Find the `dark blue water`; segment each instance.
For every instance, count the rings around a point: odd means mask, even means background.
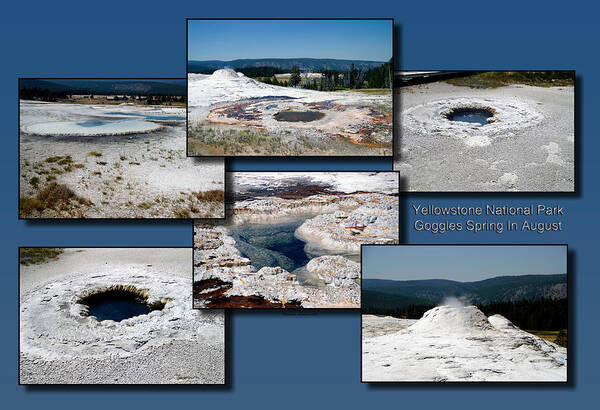
[[[320,112],[312,111],[282,111],[274,115],[275,120],[279,121],[290,122],[309,122],[322,119],[326,115]]]
[[[89,316],[95,316],[98,321],[108,320],[119,321],[133,317],[149,313],[150,309],[144,304],[138,302],[116,298],[108,297],[107,298],[94,304],[89,306]]]
[[[236,241],[236,247],[244,257],[248,258],[252,261],[252,265],[258,269],[267,266],[274,267],[278,266],[290,272],[307,264],[312,257],[305,252],[305,243],[294,236],[294,231],[305,221],[303,219],[276,224],[252,224],[230,227],[230,234]]]
[[[166,121],[171,120],[175,121],[176,120],[184,120],[187,118],[184,116],[164,116],[144,114],[132,113],[110,112],[106,113],[112,115],[118,115],[133,116],[142,117],[149,120]]]
[[[462,110],[456,110],[449,116],[449,120],[454,121],[473,123],[477,123],[482,125],[486,125],[488,117],[489,118],[493,116],[489,111],[481,109],[466,109]]]
[[[110,123],[107,121],[101,121],[95,120],[92,120],[88,121],[78,122],[77,125],[85,127],[95,127],[104,125]]]

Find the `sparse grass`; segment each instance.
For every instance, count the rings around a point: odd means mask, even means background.
[[[19,263],[25,266],[44,263],[50,260],[56,260],[60,254],[61,254],[65,251],[61,248],[19,248]]]
[[[201,201],[214,202],[224,202],[224,191],[222,190],[210,190],[208,191],[192,193],[197,199]]]
[[[544,339],[548,341],[552,342],[564,347],[567,347],[567,331],[565,330],[556,331],[538,330],[526,330],[527,332]]]
[[[574,78],[572,72],[551,71],[494,71],[492,72],[483,72],[464,77],[455,78],[444,81],[448,83],[457,86],[466,86],[472,88],[496,88],[516,84],[521,84],[540,87],[563,86],[570,86],[574,85]]]
[[[31,185],[36,188],[38,187],[40,181],[38,177],[32,177],[29,182],[30,182]]]
[[[174,214],[176,218],[187,219],[191,218],[191,214],[189,209],[181,208],[183,209],[178,209],[174,211]]]
[[[141,202],[143,203],[138,204],[138,208],[145,210],[146,210],[152,207],[154,205],[151,203],[145,202]]]
[[[47,209],[60,210],[67,210],[74,205],[92,205],[92,202],[85,198],[78,196],[67,186],[53,182],[49,182],[34,198],[30,197],[21,197],[19,203],[19,212],[20,216],[25,217],[33,215],[37,212],[41,212]]]
[[[94,151],[90,152],[88,152],[87,156],[101,157],[102,155],[102,153]]]
[[[251,155],[262,155],[267,154],[290,155],[303,154],[296,150],[293,143],[287,138],[272,134],[262,129],[252,128],[247,128],[241,129],[235,128],[213,127],[210,125],[200,123],[193,126],[190,129],[188,141],[188,153],[191,155],[204,155],[208,154],[213,155],[234,155],[238,154]]]
[[[73,161],[71,156],[69,154],[58,161],[57,162],[58,165],[70,165]]]
[[[127,157],[123,155],[121,155],[120,158],[121,161],[123,161],[127,160]]]
[[[64,158],[62,157],[64,156],[53,156],[45,159],[45,162],[49,163],[53,163],[58,161]]]
[[[103,166],[107,165],[107,162],[101,161],[99,161],[95,162],[99,165]]]
[[[138,162],[130,161],[129,164],[132,165],[142,165]]]
[[[84,164],[73,164],[72,167],[75,168],[84,168]]]
[[[393,94],[391,89],[387,89],[383,88],[385,89],[354,89],[351,91],[372,95],[389,95]]]

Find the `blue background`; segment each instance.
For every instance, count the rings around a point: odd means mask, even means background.
[[[374,408],[381,406],[430,408],[449,407],[499,409],[515,407],[563,408],[596,401],[600,366],[598,354],[599,328],[597,253],[598,208],[597,203],[599,83],[597,10],[590,7],[590,2],[541,2],[537,4],[521,1],[485,2],[369,2],[277,1],[245,2],[231,0],[220,2],[111,2],[5,2],[0,18],[1,59],[0,68],[0,122],[2,129],[0,160],[3,199],[0,203],[3,266],[0,301],[2,332],[0,343],[0,374],[2,405],[24,408],[78,408],[95,409],[153,406],[296,408]],[[574,317],[570,335],[572,386],[374,385],[360,384],[360,320],[358,312],[321,312],[298,315],[286,312],[237,312],[228,316],[228,387],[163,388],[28,388],[17,386],[17,285],[17,245],[190,246],[190,223],[100,222],[40,223],[17,221],[17,80],[19,76],[147,77],[185,76],[185,17],[395,17],[397,26],[395,43],[396,67],[404,69],[577,69],[579,84],[579,195],[555,197],[493,196],[446,197],[422,196],[403,199],[405,210],[413,201],[469,205],[492,201],[517,205],[541,199],[563,205],[567,211],[564,232],[540,235],[512,233],[476,235],[462,233],[442,235],[418,234],[409,230],[410,212],[404,210],[404,239],[411,243],[553,243],[569,243]],[[390,169],[390,160],[302,160],[228,161],[229,170],[269,169],[362,170]]]

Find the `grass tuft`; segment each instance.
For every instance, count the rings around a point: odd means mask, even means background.
[[[61,248],[19,248],[19,263],[26,266],[34,264],[39,264],[44,263],[50,260],[56,260],[60,254],[61,254],[65,251]]]
[[[224,191],[222,190],[208,190],[210,191],[198,192],[193,194],[197,199],[201,201],[214,202],[224,202]]]

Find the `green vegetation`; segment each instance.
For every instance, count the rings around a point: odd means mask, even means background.
[[[88,152],[87,156],[91,156],[98,157],[102,156],[102,153],[94,151],[90,152]]]
[[[392,90],[390,89],[378,88],[372,89],[374,88],[367,88],[363,89],[357,89],[354,91],[371,95],[386,95],[390,94],[391,96]]]
[[[567,328],[568,320],[568,301],[566,298],[557,300],[542,298],[534,300],[523,300],[512,302],[494,302],[478,307],[484,313],[488,316],[495,314],[499,314],[507,318],[514,324],[522,329],[543,330],[558,330]]]
[[[302,70],[299,66],[295,65],[291,68],[288,81],[284,82],[277,79],[276,74],[285,74],[281,70],[271,67],[256,67],[236,70],[248,76],[264,83],[283,86],[298,87],[323,91],[329,91],[355,89],[384,89],[391,90],[393,83],[391,60],[379,66],[366,70],[355,68],[353,64],[349,70],[344,71],[321,68],[314,72],[321,74],[318,78],[309,78],[307,70]]]
[[[291,69],[291,73],[290,77],[289,84],[291,87],[295,87],[299,85],[301,80],[300,71],[299,67],[297,65],[293,65]]]
[[[138,204],[138,208],[145,210],[146,210],[152,207],[154,205],[151,203],[145,202],[141,202],[143,203]]]
[[[45,162],[50,163],[57,163],[60,165],[64,165],[72,163],[72,159],[70,155],[65,155],[67,156],[55,156],[49,157],[45,159]]]
[[[468,76],[444,80],[448,83],[457,86],[465,86],[473,88],[496,88],[516,84],[521,84],[540,87],[561,86],[570,86],[574,85],[574,72],[568,71],[492,71],[478,73]]]
[[[268,78],[275,76],[275,74],[282,74],[286,71],[273,67],[263,66],[265,67],[253,67],[239,68],[235,70],[242,73],[246,76],[251,78],[255,78],[259,77]],[[212,74],[212,70],[204,72],[206,74]]]
[[[568,343],[567,336],[567,330],[563,329],[558,331],[536,330],[525,330],[528,332],[536,336],[557,344],[560,346],[567,348]]]
[[[56,260],[60,254],[61,254],[65,251],[61,248],[19,248],[19,263],[25,266],[44,263],[50,260]]]

